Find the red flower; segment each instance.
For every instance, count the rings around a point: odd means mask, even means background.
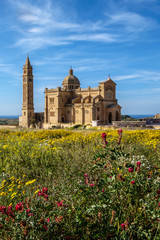
[[[138,165],[140,168],[141,162],[139,160],[137,163],[137,167]]]
[[[119,129],[118,131],[118,135],[120,133],[122,133],[122,129]]]
[[[104,167],[107,168],[107,167],[106,163]]]
[[[45,201],[46,200],[48,200],[48,194],[44,194]]]
[[[102,189],[102,193],[103,192],[106,190]]]
[[[160,203],[158,205],[160,208]]]
[[[89,185],[91,186],[89,187],[92,187],[96,184],[93,183]]]
[[[9,207],[8,205],[8,210],[11,211],[12,211],[12,205],[10,205]]]
[[[33,216],[33,213],[29,213],[28,216]]]
[[[133,172],[133,168],[131,167],[129,167],[128,170],[129,172]]]
[[[86,172],[84,175],[85,178],[89,176],[88,175]]]
[[[23,210],[23,202],[21,202],[17,204],[15,208],[16,208],[16,212],[17,211]]]
[[[160,190],[157,190],[157,194],[160,195]]]
[[[125,230],[125,223],[122,223],[121,226],[122,230]]]
[[[45,194],[43,192],[39,191],[38,194],[38,196],[43,196]]]
[[[62,200],[57,202],[56,201],[57,207],[59,207],[63,206],[63,201]]]
[[[102,133],[102,137],[101,135],[102,138],[106,138],[106,133]]]
[[[28,213],[29,214],[31,210],[32,209],[26,209],[26,213]]]
[[[43,225],[42,228],[47,231],[48,230],[47,226]]]
[[[50,218],[48,218],[47,221],[48,223],[50,220]]]
[[[0,211],[1,213],[5,213],[6,211],[6,207],[4,206],[0,206]]]
[[[46,187],[42,188],[43,193],[47,193],[46,194],[48,193],[48,189],[49,188]]]
[[[132,179],[131,184],[134,185],[135,183],[134,179],[133,181]]]

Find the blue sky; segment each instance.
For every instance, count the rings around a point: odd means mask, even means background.
[[[122,114],[153,114],[160,113],[160,7],[160,0],[53,0],[6,0],[0,2],[0,111],[0,115],[21,115],[22,103],[22,70],[28,53],[33,68],[34,78],[34,104],[36,113],[44,111],[44,87],[53,88],[61,85],[64,78],[68,75],[68,71],[71,65],[74,71],[74,75],[78,77],[81,83],[81,87],[94,87],[98,86],[99,82],[107,79],[109,73],[113,81],[117,82],[117,96],[118,102],[122,107]]]

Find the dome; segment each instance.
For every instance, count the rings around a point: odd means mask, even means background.
[[[80,87],[80,83],[79,79],[75,76],[73,74],[73,69],[70,69],[69,71],[69,75],[65,77],[62,84],[63,88],[68,89],[76,89]]]

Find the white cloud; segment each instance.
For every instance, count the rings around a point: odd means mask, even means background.
[[[140,71],[135,71],[137,72],[129,75],[115,76],[113,77],[115,81],[120,81],[133,80],[135,82],[146,82],[155,81],[155,82],[160,80],[160,72],[156,72],[143,70],[138,70]]]
[[[14,46],[22,47],[23,49],[27,49],[30,51],[42,48],[48,46],[58,46],[71,44],[78,41],[81,42],[100,42],[105,43],[128,42],[133,42],[135,38],[145,31],[147,31],[156,26],[156,22],[152,19],[141,15],[136,12],[129,11],[125,9],[111,9],[112,11],[107,10],[107,11],[104,15],[100,15],[101,19],[96,21],[89,19],[84,21],[80,18],[72,19],[67,13],[63,5],[61,5],[57,2],[49,0],[43,2],[39,0],[39,6],[36,0],[33,4],[28,0],[24,2],[17,0],[16,5],[17,27],[15,27],[21,35]]]
[[[116,27],[120,27],[121,26],[128,32],[139,32],[151,29],[157,23],[151,19],[143,16],[137,13],[133,12],[125,11],[126,12],[121,12],[109,14],[107,12],[106,16],[109,17],[109,22],[106,23],[109,25],[116,25]]]
[[[140,75],[136,74],[132,74],[130,75],[116,76],[114,77],[114,81],[128,80],[131,79],[139,78],[142,76]]]

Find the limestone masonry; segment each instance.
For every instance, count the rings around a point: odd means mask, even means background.
[[[94,88],[89,87],[87,88],[80,88],[80,82],[78,78],[73,75],[73,69],[69,69],[69,75],[65,77],[62,84],[62,88],[58,87],[55,89],[51,89],[45,88],[45,106],[44,113],[34,113],[33,92],[33,82],[32,67],[29,60],[29,57],[27,56],[26,62],[23,68],[23,94],[22,115],[19,119],[19,125],[23,127],[29,127],[35,123],[40,124],[45,128],[53,127],[53,125],[68,124],[91,124],[97,121],[101,124],[109,124],[113,121],[121,121],[121,107],[118,103],[116,96],[116,83],[109,77],[105,82],[100,82],[98,87]]]

